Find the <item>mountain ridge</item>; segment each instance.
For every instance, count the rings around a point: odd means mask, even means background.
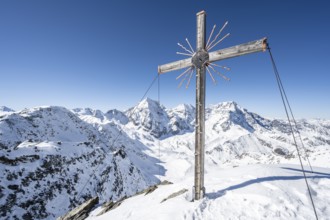
[[[0,182],[0,216],[10,218],[51,219],[60,215],[89,198],[98,195],[101,203],[132,195],[162,180],[179,181],[193,175],[194,147],[195,110],[193,106],[184,104],[168,109],[151,99],[146,99],[124,112],[114,109],[106,112],[85,108],[69,110],[63,107],[38,107],[17,112],[9,112],[0,116]],[[297,164],[297,157],[287,121],[275,119],[267,119],[240,106],[234,102],[224,102],[206,108],[206,142],[205,155],[206,167],[218,166],[225,167],[233,167],[261,163],[267,164],[288,163]],[[308,154],[315,165],[322,165],[322,161],[330,160],[330,120],[305,119],[297,121]],[[60,208],[54,207],[60,204]]]

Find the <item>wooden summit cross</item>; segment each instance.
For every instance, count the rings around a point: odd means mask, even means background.
[[[191,54],[184,54],[192,57],[190,58],[181,60],[158,66],[158,73],[161,74],[167,72],[185,68],[189,68],[178,77],[178,78],[185,74],[189,70],[191,70],[190,77],[192,75],[193,69],[196,69],[196,112],[195,143],[195,164],[194,195],[194,199],[198,200],[205,196],[204,179],[204,156],[205,134],[205,104],[206,70],[209,65],[216,65],[211,63],[213,62],[256,52],[265,51],[267,45],[266,38],[235,46],[208,53],[208,50],[212,49],[215,45],[223,40],[228,34],[220,40],[212,45],[211,45],[220,34],[222,30],[226,25],[226,23],[212,42],[208,44],[214,30],[215,26],[214,26],[207,43],[205,42],[206,32],[206,15],[205,11],[197,12],[197,32],[196,53],[192,48],[188,40],[186,40],[189,45],[191,50],[187,49],[180,44],[178,45]],[[211,73],[209,72],[213,81],[215,81]],[[188,85],[190,81],[190,78],[189,79]],[[177,53],[182,54],[184,53]]]

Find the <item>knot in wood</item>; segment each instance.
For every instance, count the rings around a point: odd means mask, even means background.
[[[199,49],[201,50],[198,50],[192,58],[192,62],[195,67],[199,69],[204,65],[205,65],[205,63],[209,61],[209,55],[207,51],[203,49]]]

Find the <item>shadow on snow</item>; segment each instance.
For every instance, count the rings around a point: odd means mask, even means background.
[[[330,177],[330,173],[326,173],[318,172],[313,171],[305,170],[305,173],[317,174],[322,175],[326,175]],[[282,167],[282,169],[290,170],[300,172],[302,172],[302,170],[300,169],[291,168],[287,167]]]
[[[246,181],[239,184],[233,185],[219,191],[211,193],[206,193],[206,197],[211,199],[215,199],[221,197],[225,195],[227,191],[239,189],[253,184],[265,182],[276,181],[296,180],[304,179],[304,178],[303,174],[302,176],[276,176],[262,177]],[[304,171],[306,172],[314,174],[313,176],[305,176],[309,179],[317,179],[326,178],[330,179],[330,174],[325,173],[317,172],[312,173],[311,171]],[[302,170],[291,168],[282,167],[285,169],[302,172]],[[315,174],[320,174],[318,175]]]

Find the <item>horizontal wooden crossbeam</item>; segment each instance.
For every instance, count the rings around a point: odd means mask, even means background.
[[[207,62],[213,62],[231,58],[248,54],[258,52],[265,51],[267,48],[267,38],[262,38],[262,39],[254,41],[223,49],[212,52],[209,53],[209,61]],[[192,59],[193,58],[189,58],[181,60],[162,65],[158,66],[158,73],[162,74],[168,72],[185,68],[193,66]]]
[[[257,52],[265,51],[267,48],[267,38],[262,39],[246,43],[231,47],[212,52],[209,53],[209,62],[213,62],[217,61],[231,58]]]
[[[191,61],[191,58],[187,58],[187,59],[177,61],[162,65],[158,66],[158,73],[163,74],[161,73],[165,73],[171,71],[182,69],[187,67],[191,67],[193,65]]]

